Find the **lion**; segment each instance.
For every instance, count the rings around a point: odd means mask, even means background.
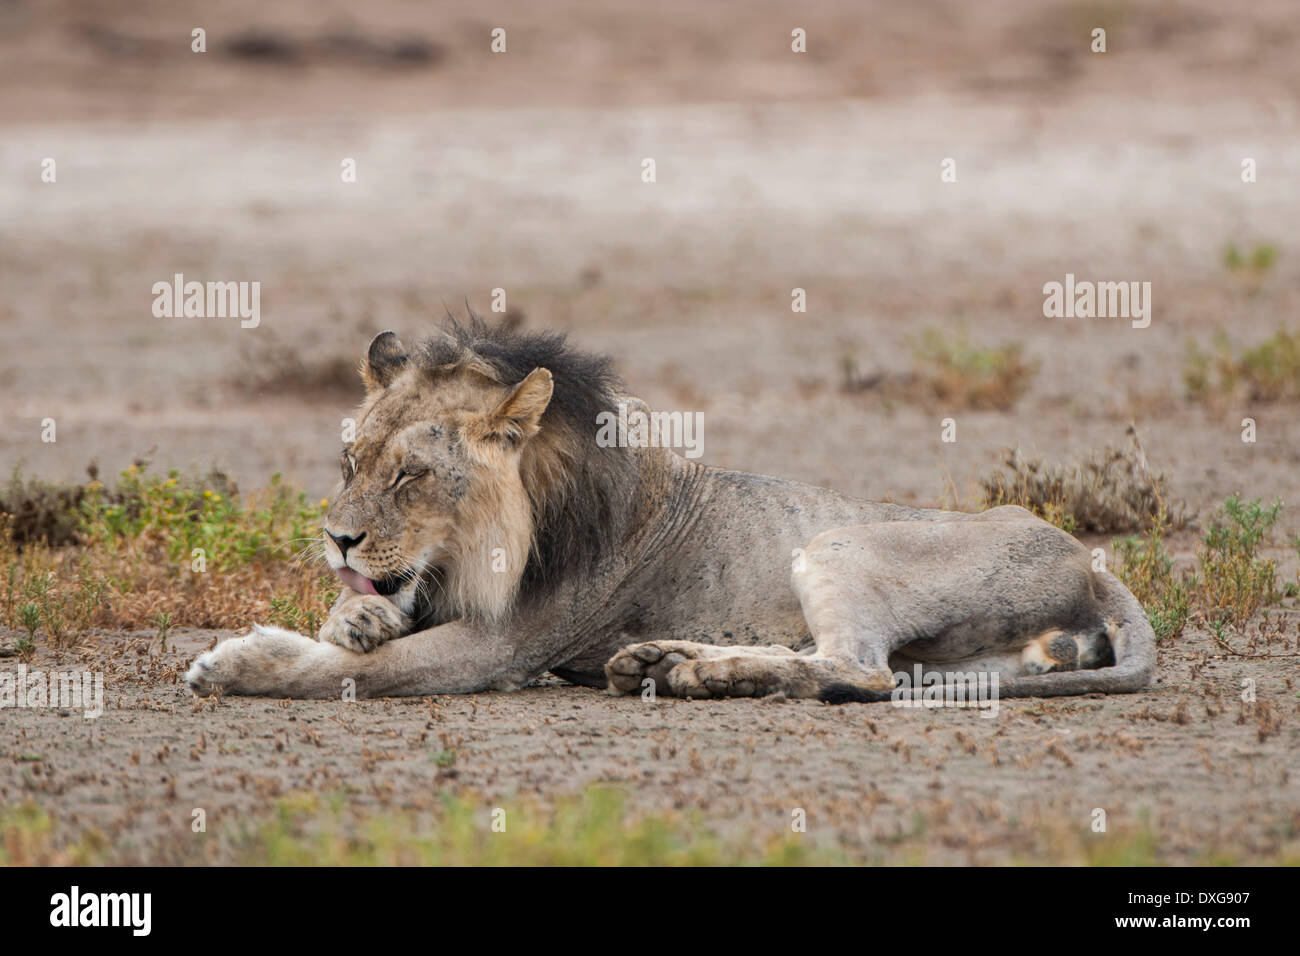
[[[198,656],[185,678],[193,692],[309,698],[458,694],[521,689],[548,672],[579,685],[687,698],[786,696],[838,703],[889,700],[908,676],[949,691],[978,674],[1004,698],[1136,692],[1150,684],[1155,666],[1155,637],[1138,600],[1073,537],[1014,505],[971,514],[876,503],[800,483],[714,468],[618,433],[617,440],[597,440],[597,424],[618,408],[646,411],[613,372],[610,360],[573,349],[562,335],[489,326],[473,316],[466,324],[449,319],[439,332],[408,350],[391,330],[374,337],[360,366],[366,392],[354,438],[340,454],[341,481],[322,527],[326,556],[343,588],[317,639],[260,625]]]

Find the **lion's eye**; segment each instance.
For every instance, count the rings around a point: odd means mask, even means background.
[[[345,481],[354,476],[356,472],[356,462],[352,455],[345,451],[341,458],[341,464],[343,477]]]
[[[392,483],[391,488],[395,490],[424,473],[424,471],[401,469],[397,474]]]

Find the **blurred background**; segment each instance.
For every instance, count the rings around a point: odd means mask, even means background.
[[[0,0],[0,465],[54,480],[78,479],[93,458],[108,475],[146,455],[160,468],[223,468],[243,487],[259,487],[277,470],[318,495],[335,482],[340,421],[361,396],[353,369],[371,335],[386,327],[414,339],[447,311],[491,314],[493,288],[506,290],[506,321],[567,331],[580,345],[613,353],[632,390],[660,408],[705,412],[704,461],[915,503],[978,503],[980,478],[1012,448],[1057,461],[1125,442],[1130,421],[1178,496],[1205,510],[1233,492],[1268,498],[1294,490],[1300,445],[1294,348],[1285,324],[1296,315],[1300,12],[1290,0],[1106,0],[863,2],[442,2],[73,2]],[[1125,321],[1044,319],[1042,286],[1069,273],[1081,279],[1152,282],[1153,322],[1139,331]],[[188,280],[261,282],[261,325],[220,318],[155,318],[152,285],[182,272]],[[1258,443],[1240,441],[1242,417],[1258,420]],[[957,443],[938,441],[942,418],[957,420]],[[43,419],[57,420],[57,442],[41,442]],[[642,183],[642,159],[655,159],[656,183]],[[806,30],[807,53],[791,52],[794,29]],[[356,159],[356,183],[342,182],[341,162]],[[791,311],[794,288],[806,290],[807,312]],[[1106,30],[1106,53],[1092,53],[1094,29]],[[42,182],[44,159],[56,160],[57,181]],[[1242,182],[1245,158],[1256,161],[1257,182]],[[941,163],[952,158],[957,181],[941,182]],[[495,28],[505,30],[506,52],[491,52]],[[191,52],[196,28],[205,31],[206,53]]]

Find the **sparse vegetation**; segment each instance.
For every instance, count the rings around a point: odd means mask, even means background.
[[[1248,503],[1233,495],[1225,501],[1222,511],[1206,532],[1197,556],[1197,568],[1178,571],[1165,540],[1170,533],[1188,527],[1196,515],[1185,505],[1171,501],[1164,476],[1152,473],[1133,428],[1129,428],[1133,443],[1127,454],[1111,449],[1070,466],[1048,466],[1024,459],[1017,450],[1007,450],[1004,469],[981,478],[982,506],[1018,505],[1068,532],[1129,533],[1112,541],[1116,573],[1143,606],[1160,643],[1178,639],[1193,616],[1212,629],[1243,628],[1263,606],[1281,597],[1275,561],[1259,556],[1280,516],[1282,502],[1265,507],[1259,499]],[[1300,552],[1300,535],[1291,541]]]
[[[928,329],[909,343],[915,362],[914,370],[901,376],[885,373],[861,374],[853,357],[847,357],[843,360],[841,390],[848,393],[875,392],[885,399],[942,405],[952,409],[962,408],[1010,410],[1022,396],[1036,372],[1037,364],[1024,360],[1019,343],[984,349],[971,346],[964,333],[949,334],[937,329]]]
[[[1257,243],[1247,252],[1240,250],[1234,242],[1228,242],[1224,248],[1223,257],[1224,267],[1231,272],[1249,271],[1256,273],[1266,273],[1272,269],[1277,259],[1277,248],[1270,243]]]
[[[1039,460],[1027,460],[1018,449],[1007,449],[1003,468],[980,479],[983,508],[1017,504],[1068,532],[1090,532],[1111,534],[1148,531],[1161,525],[1174,531],[1183,528],[1195,517],[1188,506],[1170,499],[1165,475],[1151,471],[1135,430],[1130,426],[1131,447],[1125,452],[1111,448],[1069,465],[1045,465]]]
[[[1242,629],[1262,608],[1282,596],[1276,585],[1276,562],[1258,554],[1281,515],[1281,501],[1265,507],[1259,499],[1246,504],[1234,495],[1226,500],[1221,513],[1206,531],[1197,555],[1197,571],[1175,571],[1174,561],[1163,541],[1165,527],[1161,521],[1143,537],[1132,536],[1112,542],[1116,560],[1115,572],[1143,605],[1159,642],[1178,638],[1194,612],[1220,645],[1227,647],[1228,628]]]
[[[210,861],[251,866],[475,865],[560,866],[785,865],[847,863],[845,854],[786,831],[758,841],[748,833],[720,836],[693,815],[676,812],[640,815],[629,812],[623,794],[614,787],[593,785],[576,797],[560,799],[548,808],[528,801],[509,809],[504,830],[493,830],[490,810],[464,799],[449,797],[429,816],[385,811],[366,814],[348,812],[341,796],[298,793],[282,798],[270,810],[201,839],[209,844],[211,856],[196,856],[191,845],[179,862]],[[26,803],[0,811],[0,865],[86,865],[118,862],[117,850],[94,830],[69,846],[59,845],[56,820],[34,804]]]
[[[167,649],[167,640],[170,635],[173,623],[171,613],[166,611],[159,611],[154,618],[154,623],[157,628],[157,633],[159,649],[161,653],[166,653]]]
[[[548,806],[530,801],[508,806],[504,830],[493,830],[492,809],[463,798],[446,796],[432,812],[361,811],[349,809],[341,794],[291,793],[251,817],[235,814],[232,823],[209,834],[191,835],[149,848],[122,847],[94,828],[61,839],[61,821],[32,801],[0,808],[0,865],[212,864],[258,866],[635,866],[833,865],[854,863],[926,865],[932,847],[934,822],[919,813],[911,829],[894,839],[878,842],[867,851],[828,846],[807,835],[773,831],[763,839],[748,830],[726,829],[691,812],[638,813],[629,809],[624,794],[614,786],[591,785],[578,796],[561,798]],[[1179,859],[1178,852],[1144,820],[1115,824],[1103,835],[1087,834],[1057,821],[1033,821],[1019,827],[1011,859],[1020,864],[1153,865]],[[1227,864],[1239,861],[1241,849],[1209,845],[1192,856],[1192,862]],[[1252,861],[1296,862],[1284,848]]]
[[[1173,558],[1164,544],[1165,523],[1160,519],[1144,536],[1133,535],[1113,541],[1112,547],[1115,557],[1115,574],[1128,587],[1143,606],[1159,643],[1171,641],[1181,636],[1190,617],[1192,594],[1196,584],[1194,574],[1176,572]]]
[[[258,343],[257,349],[249,349],[241,355],[236,371],[229,383],[241,390],[260,395],[293,395],[308,396],[332,395],[358,399],[361,394],[361,383],[357,369],[356,355],[327,354],[319,355],[305,354],[299,346],[284,344],[272,339]]]
[[[327,600],[322,604],[309,604],[304,607],[297,598],[289,594],[278,595],[271,598],[268,621],[273,625],[308,634],[316,634],[327,618],[332,600],[329,595],[337,596],[337,590],[330,583],[324,590]]]
[[[1237,353],[1227,336],[1220,331],[1213,337],[1209,351],[1203,351],[1195,342],[1189,345],[1184,360],[1183,379],[1189,398],[1208,404],[1234,400],[1262,403],[1300,400],[1300,335],[1280,325],[1273,335],[1256,345]]]
[[[316,628],[338,591],[333,576],[290,559],[314,542],[324,503],[312,503],[273,475],[268,490],[244,497],[220,472],[189,480],[174,471],[165,476],[150,475],[143,461],[125,470],[113,488],[106,487],[92,470],[87,485],[56,486],[14,475],[0,509],[0,563],[5,572],[0,621],[10,628],[21,628],[32,643],[40,633],[56,648],[67,647],[91,627],[139,627],[145,621],[156,627],[161,645],[175,626],[240,627],[271,612],[287,626]]]
[[[1267,540],[1281,513],[1282,501],[1266,507],[1259,499],[1245,504],[1235,495],[1225,501],[1222,515],[1208,529],[1198,556],[1200,580],[1197,596],[1201,611],[1208,622],[1228,624],[1237,628],[1243,627],[1265,603],[1276,600],[1276,561],[1259,557],[1259,549]]]
[[[1026,389],[1036,370],[1036,364],[1023,360],[1021,344],[1016,343],[985,349],[971,346],[964,333],[948,335],[936,329],[928,329],[910,343],[923,387],[928,388],[939,402],[957,407],[1007,410],[1014,406]]]
[[[1230,242],[1225,245],[1222,256],[1224,268],[1243,282],[1249,294],[1257,293],[1265,277],[1273,270],[1278,258],[1278,249],[1272,243],[1255,243],[1249,250],[1239,249],[1235,242]]]

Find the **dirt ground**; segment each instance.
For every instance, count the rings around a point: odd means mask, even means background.
[[[1300,425],[1295,404],[1202,406],[1183,397],[1184,350],[1221,329],[1243,345],[1263,339],[1300,306],[1297,14],[1288,0],[1229,7],[1213,1],[821,3],[811,10],[774,3],[446,3],[337,3],[0,3],[0,470],[75,480],[93,458],[108,475],[147,454],[159,468],[219,465],[250,490],[278,471],[319,497],[335,482],[340,423],[359,396],[314,370],[350,365],[383,327],[414,338],[447,308],[488,310],[498,287],[529,327],[565,329],[579,344],[616,355],[618,371],[653,407],[704,411],[704,461],[909,503],[976,502],[976,480],[1011,446],[1056,462],[1123,442],[1130,421],[1175,494],[1208,518],[1227,495],[1295,501]],[[96,827],[140,860],[195,861],[189,808],[240,815],[294,790],[337,790],[364,805],[422,807],[446,790],[486,801],[556,796],[597,780],[624,783],[639,809],[696,807],[720,827],[787,829],[792,807],[807,809],[810,835],[868,860],[1084,862],[1094,808],[1106,809],[1112,828],[1149,834],[1161,860],[1265,860],[1300,852],[1296,686],[1300,613],[1287,611],[1276,639],[1234,654],[1196,630],[1161,655],[1158,684],[1131,698],[1003,702],[1000,715],[786,702],[638,702],[549,682],[514,695],[340,704],[234,700],[196,705],[173,677],[215,634],[181,633],[162,657],[138,634],[88,638],[80,665],[106,671],[108,711],[94,722],[50,711],[0,711],[0,803],[34,797],[73,829]],[[909,340],[927,326],[963,331],[981,347],[1018,341],[1040,370],[1016,408],[1004,413],[889,404],[837,388],[846,357],[866,371],[906,368]],[[1043,318],[1042,285],[1066,277],[1152,282],[1152,324]],[[262,282],[262,321],[153,317],[151,286],[178,273],[194,279]],[[1224,269],[1225,245],[1277,247],[1277,266],[1256,281]],[[1279,547],[1300,521],[1292,505],[1276,538],[1283,579],[1296,579],[1295,551]],[[1090,30],[1108,28],[1108,52],[1088,52]],[[793,28],[807,29],[808,54],[789,52]],[[277,385],[289,353],[307,372]],[[490,53],[491,29],[507,29],[507,53]],[[432,759],[444,748],[460,752],[452,774]],[[940,420],[952,415],[959,440],[940,443]],[[808,313],[791,313],[793,288],[807,290]],[[207,30],[207,53],[190,52],[191,30]],[[1257,420],[1258,442],[1241,442],[1242,418]],[[1245,677],[1257,680],[1257,704],[1240,702]],[[357,182],[340,181],[343,159],[357,159]],[[1193,530],[1173,542],[1185,560],[1196,543]],[[640,182],[645,157],[656,159],[657,182]],[[41,182],[43,159],[57,161],[57,182]],[[944,159],[956,160],[957,182],[940,182]],[[1244,158],[1256,160],[1257,182],[1241,181]],[[44,419],[56,419],[57,441],[41,441]]]
[[[297,793],[339,794],[353,813],[429,810],[451,793],[483,808],[515,812],[579,793],[590,784],[615,784],[627,792],[633,813],[697,813],[701,831],[762,844],[788,836],[796,808],[806,813],[808,840],[862,862],[949,864],[1131,862],[1203,863],[1296,859],[1300,810],[1296,801],[1296,688],[1300,627],[1294,626],[1260,658],[1229,655],[1199,634],[1162,653],[1157,684],[1133,696],[999,702],[998,711],[897,708],[889,704],[836,706],[774,699],[703,702],[615,697],[549,680],[519,693],[344,703],[239,699],[196,702],[175,678],[216,632],[177,634],[164,655],[147,636],[109,636],[89,643],[79,661],[58,666],[105,670],[105,713],[89,721],[77,710],[6,710],[6,752],[0,754],[0,801],[33,800],[57,814],[70,834],[97,829],[123,862],[192,863],[226,859],[229,836],[265,816],[275,800]],[[207,833],[191,832],[193,809],[206,812]],[[1256,681],[1256,703],[1240,701],[1245,678]],[[1105,811],[1106,834],[1092,830],[1098,809]],[[454,750],[451,767],[435,758]]]

